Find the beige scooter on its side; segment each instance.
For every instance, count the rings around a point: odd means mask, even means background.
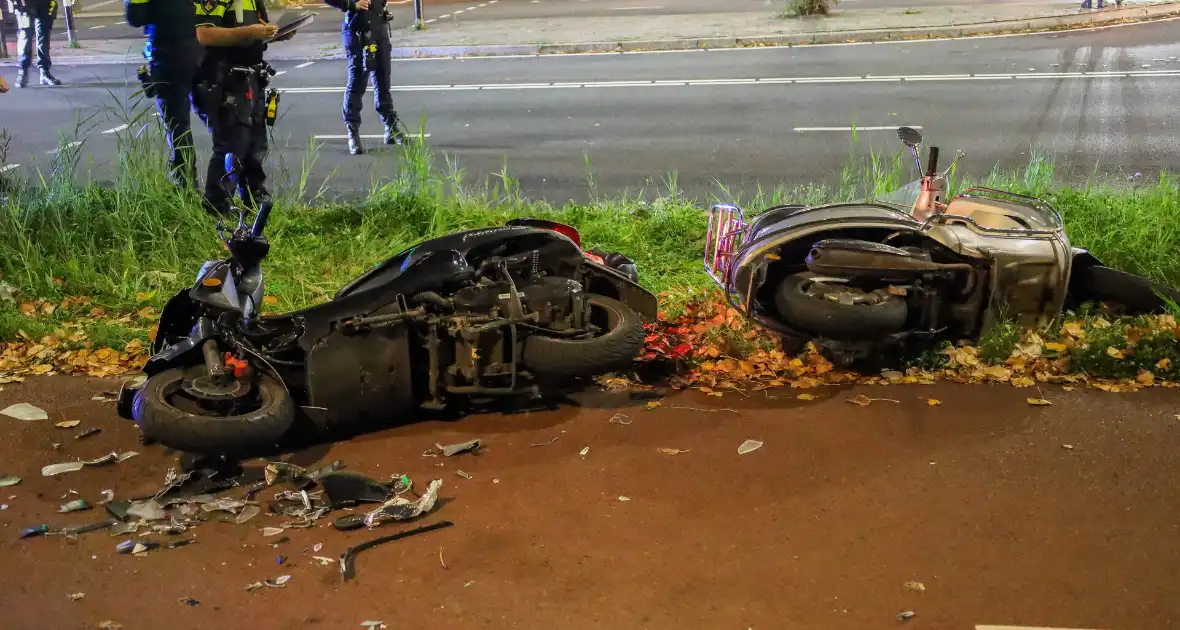
[[[873,356],[882,359],[910,345],[977,337],[998,322],[1009,318],[1029,328],[1045,324],[1065,310],[1091,301],[1109,303],[1129,313],[1165,312],[1166,298],[1180,303],[1180,292],[1104,265],[1087,251],[1070,245],[1059,213],[1042,199],[978,186],[946,200],[946,171],[937,172],[938,147],[930,147],[925,175],[879,200],[811,206],[789,205],[773,207],[747,221],[741,209],[730,204],[711,207],[704,266],[735,308],[782,336],[789,350],[812,341],[835,362],[845,365]],[[923,173],[919,149],[923,138],[916,129],[901,127],[897,134]]]

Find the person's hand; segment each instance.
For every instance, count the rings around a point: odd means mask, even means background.
[[[259,41],[266,41],[271,39],[276,33],[279,28],[275,25],[263,23],[247,26],[246,28],[250,29],[249,34]]]
[[[357,0],[356,5],[358,10],[364,11],[369,9],[371,5],[371,0]]]
[[[0,94],[5,93],[9,90],[9,88],[6,82],[3,77],[0,77]]]

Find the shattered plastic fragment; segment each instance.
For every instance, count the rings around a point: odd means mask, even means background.
[[[265,585],[261,582],[256,582],[248,585],[245,589],[248,592],[261,588]]]
[[[284,587],[287,582],[291,579],[291,575],[283,575],[278,577],[273,580],[268,580],[264,581],[265,586],[276,588]]]
[[[382,629],[386,628],[386,624],[382,621],[364,621],[359,624],[363,627],[372,629],[373,628]]]
[[[123,523],[117,523],[111,527],[111,536],[117,536],[135,533],[138,529],[139,523],[135,522],[125,522]]]
[[[233,514],[237,514],[238,510],[245,506],[246,502],[242,500],[227,498],[223,498],[212,501],[201,503],[201,509],[206,512],[219,511],[225,511]]]
[[[236,524],[241,524],[246,522],[261,512],[261,508],[259,506],[249,505],[243,508],[240,514],[235,519]]]
[[[21,531],[19,536],[21,539],[43,535],[48,533],[49,529],[47,525],[43,524],[38,525],[26,528]]]
[[[59,513],[66,513],[87,510],[92,508],[84,499],[77,499],[62,505],[59,509]]]
[[[754,440],[747,440],[741,444],[738,449],[738,454],[743,455],[759,449],[764,444],[760,441]]]
[[[152,521],[167,518],[167,514],[158,502],[153,500],[138,502],[132,502],[125,512],[127,516],[141,520]]]
[[[904,583],[904,587],[909,590],[920,592],[924,592],[926,589],[925,585],[921,582],[915,581],[908,581]]]
[[[313,556],[313,559],[319,562],[323,566],[327,566],[335,562],[336,559],[319,556]]]
[[[77,601],[82,599],[85,597],[85,593],[81,592],[74,593],[68,594],[68,598],[72,601]]]
[[[621,502],[625,502],[630,501],[630,498],[626,496],[619,496],[618,499]]]
[[[466,452],[471,452],[475,451],[481,447],[481,440],[475,439],[466,442],[458,443],[444,446],[436,443],[435,447],[441,452],[444,457],[449,457]]]
[[[133,451],[129,451],[122,454],[112,452],[105,456],[93,460],[68,462],[48,465],[42,468],[42,475],[48,477],[56,475],[80,470],[84,467],[93,467],[107,465],[124,461],[139,454]]]
[[[579,453],[580,456],[585,457],[589,452],[589,447],[587,446],[582,449]]]
[[[18,420],[29,421],[45,420],[49,418],[45,411],[37,407],[27,403],[19,403],[10,406],[0,411],[0,414],[8,416]]]
[[[416,502],[412,502],[400,496],[396,496],[365,516],[365,524],[371,527],[386,520],[410,520],[430,511],[437,500],[438,491],[442,485],[442,479],[431,480],[426,490]]]
[[[122,625],[117,623],[110,620],[104,620],[98,624],[98,630],[120,630],[122,627]]]
[[[4,476],[0,476],[0,487],[5,487],[17,485],[21,482],[22,478],[18,476],[10,475],[6,475]]]
[[[896,616],[899,621],[906,621],[916,616],[916,613],[912,611],[903,611]]]
[[[315,543],[312,548],[313,552],[318,553],[323,548],[323,544],[321,543]]]
[[[74,436],[75,440],[83,439],[90,436],[101,432],[101,428],[96,427],[92,427],[81,432]]]
[[[456,470],[456,475],[461,477],[465,479],[472,479],[471,475],[461,470]]]
[[[81,423],[79,420],[69,420],[56,423],[55,422],[55,426],[61,428],[72,428],[77,426]]]
[[[97,502],[97,505],[104,505],[114,500],[114,495],[113,490],[105,489],[101,491],[102,500]]]
[[[264,527],[261,534],[265,537],[275,536],[283,532],[284,530],[283,528],[271,527]]]
[[[189,597],[183,597],[179,599],[180,602],[192,607],[200,606],[200,601]]]

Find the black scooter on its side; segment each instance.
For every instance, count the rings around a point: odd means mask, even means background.
[[[145,443],[156,442],[187,453],[227,456],[279,443],[296,423],[323,430],[404,419],[419,408],[440,409],[465,400],[511,396],[539,397],[551,383],[624,369],[640,354],[644,341],[643,322],[656,318],[657,298],[638,285],[633,262],[618,254],[600,255],[582,252],[577,230],[561,224],[524,218],[502,226],[453,234],[420,243],[379,264],[339,290],[332,300],[288,314],[260,316],[258,311],[264,292],[261,264],[271,247],[263,233],[272,207],[264,202],[251,228],[218,229],[231,256],[203,264],[194,285],[177,293],[163,309],[143,379],[125,384],[119,400],[120,416],[135,420]]]

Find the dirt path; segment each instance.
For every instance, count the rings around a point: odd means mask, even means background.
[[[293,456],[302,465],[342,458],[350,469],[378,478],[408,472],[419,486],[441,477],[443,505],[422,522],[450,519],[455,527],[382,546],[358,556],[356,579],[342,584],[337,568],[316,565],[309,547],[322,541],[322,556],[336,557],[346,546],[399,529],[396,525],[343,534],[326,526],[285,532],[292,540],[274,549],[259,530],[280,520],[263,514],[244,525],[205,523],[192,530],[198,543],[140,558],[115,554],[118,539],[97,531],[71,541],[59,536],[18,540],[19,529],[42,522],[59,525],[97,521],[101,513],[55,514],[69,488],[93,502],[106,487],[122,498],[157,489],[173,460],[157,447],[139,447],[134,426],[116,417],[112,404],[91,401],[111,383],[55,377],[2,386],[0,406],[29,401],[50,412],[50,421],[22,422],[1,417],[0,473],[24,476],[23,483],[0,491],[0,602],[7,629],[95,628],[101,620],[115,620],[126,630],[165,628],[358,628],[363,620],[384,620],[390,628],[500,628],[537,629],[644,628],[971,629],[980,624],[1150,630],[1180,624],[1180,503],[1175,499],[1180,476],[1180,393],[1156,390],[1130,395],[1045,390],[1052,407],[1029,407],[1029,391],[988,385],[815,390],[820,399],[803,403],[784,391],[776,399],[678,395],[647,412],[639,402],[617,410],[610,395],[589,395],[582,406],[514,417],[495,415],[401,427]],[[141,451],[127,462],[50,479],[39,475],[42,465],[112,451]],[[482,437],[485,453],[444,460],[421,457],[430,445]],[[104,431],[81,442],[52,424],[64,416]],[[245,585],[284,574],[293,576],[286,588],[244,592]],[[861,408],[844,401],[856,393],[898,399]],[[737,447],[748,438],[765,442],[759,450],[738,456]],[[917,615],[903,625],[895,615],[908,609]],[[620,410],[631,424],[608,422]],[[905,588],[910,581],[923,582],[924,593]],[[941,398],[943,406],[929,407],[924,396]],[[194,608],[178,601],[186,596],[202,602]],[[670,456],[658,448],[687,449]]]

